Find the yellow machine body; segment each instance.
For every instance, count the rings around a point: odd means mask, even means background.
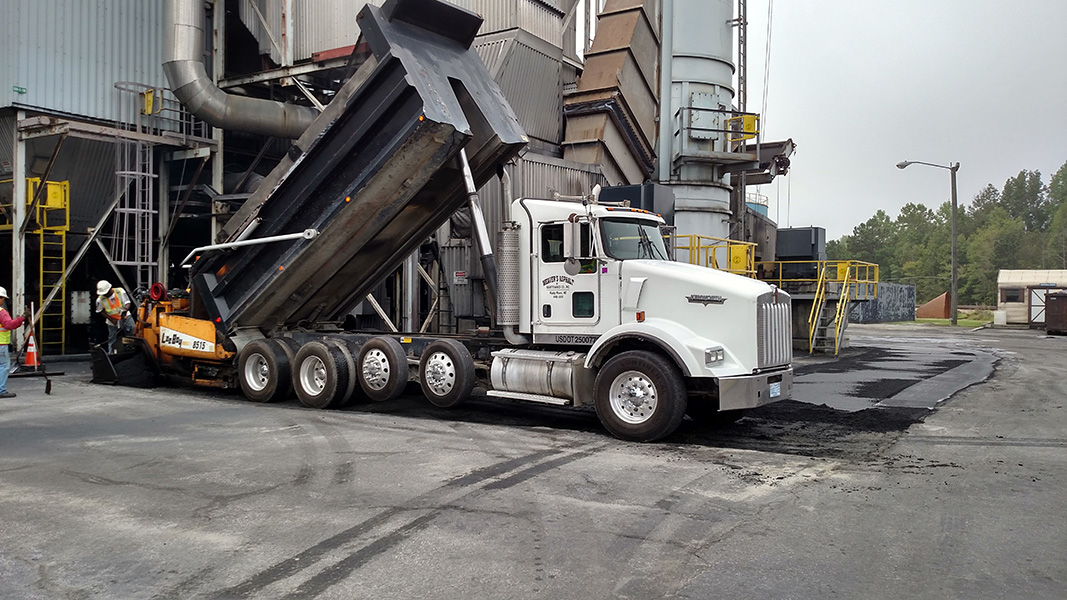
[[[237,353],[225,349],[214,323],[207,320],[191,318],[181,313],[188,310],[188,299],[175,299],[156,302],[147,301],[139,308],[135,335],[143,339],[162,371],[166,372],[191,374],[193,384],[214,387],[228,387],[225,378],[218,377],[219,370],[228,371]]]

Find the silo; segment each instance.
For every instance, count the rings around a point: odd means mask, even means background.
[[[699,234],[728,238],[730,230],[730,193],[729,176],[723,174],[723,166],[731,161],[725,132],[734,100],[733,76],[735,68],[733,60],[733,0],[663,0],[660,111],[657,174],[660,183],[672,186],[675,197],[675,222],[679,234]]]

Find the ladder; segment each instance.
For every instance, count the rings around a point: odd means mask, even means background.
[[[154,207],[154,181],[158,176],[154,171],[154,156],[153,145],[147,142],[122,139],[116,142],[116,190],[121,196],[115,213],[109,251],[114,264],[133,267],[136,274],[135,287],[147,287],[152,282],[156,264],[154,258],[153,243],[157,211]]]
[[[67,266],[67,236],[70,226],[69,197],[69,183],[49,181],[36,211],[35,218],[38,228],[35,233],[38,240],[39,271],[38,306],[45,309],[40,318],[38,343],[42,354],[65,354],[67,313],[65,270]],[[57,287],[58,291],[54,296],[64,300],[45,305],[45,301]],[[41,183],[39,179],[31,179],[28,187],[32,195]]]
[[[135,136],[118,136],[115,141],[115,193],[119,199],[114,211],[108,245],[109,260],[116,266],[132,267],[136,275],[133,285],[137,288],[146,288],[155,280],[156,264],[155,242],[158,210],[155,205],[155,180],[159,177],[155,170],[155,144]],[[158,126],[156,115],[155,90],[149,86],[130,82],[119,82],[114,85],[120,96],[119,115],[116,121],[117,128],[134,133],[153,133]]]

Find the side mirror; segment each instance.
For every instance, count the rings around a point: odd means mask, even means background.
[[[581,253],[581,223],[570,221],[564,224],[563,231],[563,249],[564,257],[569,258],[579,257]]]

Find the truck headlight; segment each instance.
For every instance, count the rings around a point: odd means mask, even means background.
[[[706,366],[711,366],[723,362],[724,358],[724,349],[720,346],[705,349],[705,362]]]

